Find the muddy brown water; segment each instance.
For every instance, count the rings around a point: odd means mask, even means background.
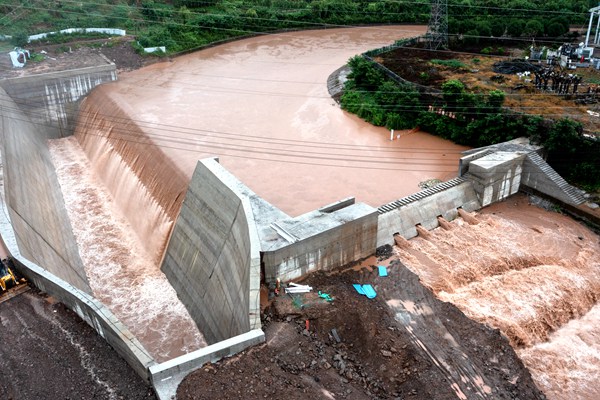
[[[423,33],[425,28],[398,26],[324,30],[263,36],[226,44],[121,75],[119,82],[97,88],[83,106],[77,140],[56,140],[51,147],[66,197],[82,253],[95,291],[135,333],[155,357],[163,359],[203,346],[203,339],[176,298],[164,295],[162,288],[169,286],[158,267],[168,234],[198,158],[218,156],[223,165],[258,194],[293,217],[350,195],[375,207],[418,191],[418,183],[430,179],[446,180],[455,176],[461,147],[422,132],[400,132],[400,138],[392,141],[388,130],[374,127],[341,110],[327,94],[326,78],[356,53],[391,43],[394,39]],[[531,215],[529,206],[522,204],[514,216],[504,221],[492,213],[469,223],[451,222],[453,228],[400,244],[410,249],[403,258],[441,298],[455,303],[473,318],[504,328],[534,375],[539,386],[552,398],[598,398],[591,381],[598,380],[598,331],[592,330],[597,290],[597,245],[598,239],[556,214]],[[116,220],[118,224],[91,231],[88,226],[102,226],[85,213],[107,203],[104,192],[114,201],[99,220]],[[146,156],[154,162],[137,177],[127,170]],[[110,253],[100,253],[96,243],[106,240],[106,229],[114,239]],[[582,338],[559,345],[562,336]],[[83,184],[82,188],[67,188],[74,179]],[[560,396],[560,387],[569,388],[570,397]],[[80,201],[88,193],[91,203]],[[567,246],[561,233],[570,238]],[[560,354],[572,354],[568,360]]]
[[[341,110],[328,93],[326,83],[330,74],[358,53],[392,43],[395,39],[424,33],[424,27],[393,26],[311,31],[262,36],[218,46],[120,75],[119,82],[102,88],[103,94],[94,98],[97,107],[84,111],[95,118],[88,124],[103,123],[104,129],[118,129],[119,121],[111,117],[115,107],[143,130],[144,134],[189,180],[199,158],[218,156],[221,164],[259,195],[293,217],[350,196],[376,207],[418,191],[420,182],[435,178],[445,180],[457,176],[457,159],[465,148],[421,132],[395,132],[393,142],[387,129],[373,126]]]
[[[473,217],[478,223],[466,222],[461,218],[451,222],[452,229],[438,229],[431,231],[428,237],[419,237],[401,243],[397,250],[397,255],[403,263],[420,276],[422,282],[434,290],[440,299],[454,303],[469,317],[499,329],[507,336],[530,371],[537,385],[549,398],[554,400],[581,399],[591,400],[600,398],[600,390],[597,384],[600,380],[600,306],[597,300],[600,295],[600,238],[585,227],[564,215],[546,211],[529,204],[525,196],[519,195],[484,209]]]
[[[430,179],[448,179],[456,176],[458,157],[464,148],[421,132],[396,132],[392,142],[387,129],[374,127],[342,111],[329,96],[326,83],[329,75],[353,56],[367,50],[389,44],[399,38],[423,34],[424,27],[391,26],[299,32],[256,37],[211,48],[121,75],[118,82],[99,86],[83,101],[75,137],[51,141],[50,147],[82,257],[94,294],[112,309],[157,360],[162,361],[204,346],[201,326],[198,331],[159,269],[159,264],[188,183],[199,158],[218,156],[222,164],[258,194],[293,216],[349,196],[376,206],[417,191],[419,182]]]

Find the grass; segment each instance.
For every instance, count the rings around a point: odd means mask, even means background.
[[[455,59],[447,60],[431,59],[430,63],[444,66],[456,69],[460,69],[467,68],[467,65],[461,61]]]

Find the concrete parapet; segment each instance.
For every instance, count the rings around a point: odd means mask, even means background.
[[[114,316],[110,310],[94,298],[28,260],[22,256],[17,245],[17,241],[10,221],[7,216],[6,204],[2,202],[3,212],[0,212],[0,233],[19,273],[41,290],[47,293],[58,300],[76,313],[102,336],[129,365],[146,381],[150,382],[149,367],[155,364],[154,360],[128,329]]]
[[[374,254],[376,249],[377,221],[377,210],[363,203],[353,204],[355,199],[346,199],[341,201],[295,218],[289,218],[273,222],[271,226],[284,240],[269,243],[267,247],[263,249],[263,262],[265,270],[265,278],[266,282],[272,282],[279,278],[283,280],[291,280],[317,270],[329,270]]]
[[[41,126],[30,121],[0,86],[0,112],[2,120],[0,126],[2,159],[4,168],[3,175],[6,206],[12,222],[20,252],[28,259],[42,266],[58,277],[68,282],[84,292],[91,293],[88,281],[65,207],[61,191],[46,143],[46,138]]]
[[[485,149],[480,151],[470,154],[464,156],[459,159],[459,172],[458,174],[460,178],[467,173],[469,169],[470,162],[474,161],[481,158],[493,153],[494,152],[488,149]]]
[[[153,385],[160,400],[172,400],[176,394],[177,389],[182,380],[190,373],[209,362],[213,363],[223,358],[234,355],[249,347],[265,342],[265,337],[263,331],[259,329],[255,329],[245,333],[219,342],[160,364],[153,365],[149,369]]]
[[[214,160],[209,159],[198,162],[172,233],[161,268],[208,342],[212,344],[249,331],[252,326],[256,327],[259,322],[258,318],[260,273],[260,244],[256,243],[258,236],[254,222],[252,210],[248,209],[249,203],[243,200],[242,184]]]
[[[470,212],[480,209],[481,205],[471,182],[460,180],[455,185],[451,185],[444,190],[433,190],[438,186],[418,193],[423,195],[416,201],[405,201],[401,199],[394,203],[401,204],[389,211],[380,214],[378,220],[377,247],[394,243],[393,235],[397,233],[407,239],[417,236],[416,225],[420,225],[427,229],[433,229],[439,226],[438,215],[448,220],[456,219],[458,207]]]
[[[41,130],[47,139],[69,136],[73,133],[80,100],[95,87],[103,83],[117,80],[116,66],[104,57],[99,56],[96,61],[99,65],[64,71],[39,74],[16,78],[9,78],[0,80],[0,85],[13,100],[15,105],[34,123],[45,128]]]

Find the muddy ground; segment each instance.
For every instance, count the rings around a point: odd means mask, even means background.
[[[149,399],[156,399],[153,389],[138,376],[123,359],[119,357],[103,338],[72,311],[48,296],[34,289],[0,303],[0,399],[12,400],[71,399],[75,400],[96,399]]]
[[[266,343],[248,350],[237,356],[203,368],[189,375],[179,386],[177,399],[202,399],[271,398],[304,399],[308,398],[343,399],[543,399],[543,394],[534,386],[530,375],[500,332],[470,320],[453,305],[439,301],[419,282],[418,277],[398,262],[390,264],[388,277],[378,277],[377,268],[366,268],[329,275],[322,273],[313,274],[302,283],[314,287],[313,293],[301,295],[283,295],[274,299],[263,315]],[[352,283],[371,283],[379,295],[371,300],[357,293]],[[329,294],[334,300],[330,303],[318,297],[318,291]]]

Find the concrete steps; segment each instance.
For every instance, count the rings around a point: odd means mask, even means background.
[[[545,175],[549,179],[576,205],[582,204],[586,201],[581,192],[581,191],[575,188],[569,184],[551,167],[547,164],[545,160],[536,153],[530,153],[528,156],[529,160],[537,166]]]
[[[440,183],[431,188],[426,189],[395,201],[381,206],[377,209],[379,214],[383,214],[397,209],[398,208],[432,195],[447,190],[465,182],[467,180],[461,177],[458,177],[448,181]]]

